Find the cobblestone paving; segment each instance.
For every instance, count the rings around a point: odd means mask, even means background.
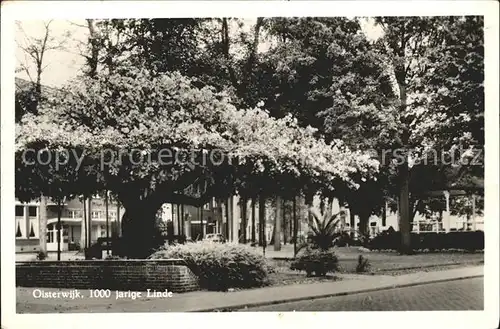
[[[412,287],[392,289],[367,293],[363,293],[345,296],[279,304],[246,309],[240,311],[425,311],[438,310],[442,311],[447,310],[483,310],[484,306],[484,301],[483,278],[475,278],[470,279],[428,284]]]

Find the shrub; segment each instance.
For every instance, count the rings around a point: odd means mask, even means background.
[[[370,271],[371,265],[368,259],[363,257],[364,256],[360,255],[358,257],[358,262],[356,268],[356,273],[362,273]]]
[[[296,260],[292,262],[291,269],[295,270],[304,271],[307,273],[307,276],[311,276],[313,273],[317,276],[324,276],[328,273],[338,270],[338,259],[334,252],[333,248],[331,248],[326,250],[317,248],[312,248],[311,246],[307,246],[301,250],[297,256]]]
[[[47,254],[45,252],[41,251],[40,250],[37,254],[36,259],[41,261],[46,259],[47,258]]]
[[[307,244],[312,246],[312,248],[318,248],[323,250],[327,250],[331,248],[335,245],[336,241],[339,240],[342,234],[338,229],[338,226],[341,220],[337,218],[339,214],[330,215],[329,213],[321,214],[319,210],[311,207],[311,212],[313,215],[313,222],[308,224],[311,230],[308,235],[307,240]]]
[[[93,259],[102,259],[102,248],[100,244],[100,243],[97,242],[93,244],[88,248],[84,249],[85,260],[86,259],[88,260]]]
[[[188,266],[199,278],[199,284],[201,288],[210,290],[225,291],[229,288],[247,288],[263,286],[269,284],[268,274],[272,272],[272,268],[261,254],[253,249],[245,245],[233,244],[218,244],[202,241],[203,242],[189,243],[170,246],[166,246],[164,250],[157,251],[148,258],[153,259],[181,259],[185,260]]]

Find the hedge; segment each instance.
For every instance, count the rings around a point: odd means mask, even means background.
[[[484,231],[456,231],[458,232],[440,233],[427,232],[423,233],[411,233],[411,246],[413,250],[423,250],[427,249],[431,251],[437,250],[458,249],[470,251],[483,250],[484,248]],[[389,233],[387,232],[383,232],[372,239],[369,243],[369,248],[373,250],[398,250],[401,243],[401,232],[395,232]]]

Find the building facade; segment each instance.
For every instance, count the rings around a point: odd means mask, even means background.
[[[163,222],[172,224],[174,235],[184,235],[189,239],[194,241],[202,239],[209,233],[221,233],[229,242],[241,242],[244,235],[249,242],[252,237],[252,208],[249,200],[246,209],[246,226],[243,221],[243,207],[240,207],[240,197],[234,196],[221,201],[213,199],[201,207],[166,203],[161,206],[158,216]],[[78,198],[65,202],[62,209],[60,238],[62,251],[79,250],[85,246],[96,242],[98,238],[109,236],[114,237],[121,235],[121,217],[125,210],[114,202],[108,202],[108,216],[106,220],[106,207],[104,199],[97,196],[86,202],[85,209],[88,215],[84,217],[84,204]],[[16,252],[35,252],[40,250],[40,202],[23,203],[16,201],[15,210]],[[472,219],[445,214],[444,219],[428,218],[417,213],[414,220],[412,232],[446,232],[460,230],[483,230],[484,221],[482,216],[477,216]],[[398,215],[387,210],[385,218],[372,215],[369,220],[369,233],[373,236],[391,227],[399,231]],[[57,251],[57,205],[49,201],[47,205],[47,251]],[[258,242],[263,224],[267,244],[272,240],[275,214],[273,208],[267,206],[265,223],[261,223],[259,216],[258,203],[255,208],[255,237]],[[349,209],[340,207],[334,199],[332,206],[333,213],[344,212],[342,223],[343,230],[351,230]],[[306,219],[308,213],[298,213],[299,224],[298,235],[305,236],[309,230]],[[290,241],[293,235],[291,214],[287,214],[287,229],[282,231],[282,241]],[[355,231],[359,229],[359,218],[354,216]],[[314,200],[316,207],[319,200]]]
[[[84,208],[83,203],[78,199],[74,199],[64,202],[61,217],[61,223],[60,238],[62,251],[78,250],[89,241],[92,243],[96,242],[99,237],[106,237],[109,231],[110,236],[119,234],[120,222],[121,214],[123,214],[123,208],[112,202],[108,202],[108,220],[106,220],[106,209],[104,200],[98,197],[95,197],[91,200],[89,209],[87,201],[88,216],[91,220],[83,221],[84,217],[83,212]],[[40,250],[40,201],[34,201],[27,203],[22,203],[16,200],[15,210],[16,248],[16,252],[34,252]],[[57,211],[57,205],[49,200],[46,205],[47,219],[47,251],[57,251],[58,234],[57,225],[58,220]],[[90,224],[90,230],[87,228]]]

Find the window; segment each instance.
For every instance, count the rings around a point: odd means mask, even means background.
[[[100,212],[98,211],[92,211],[92,217],[93,219],[97,219],[100,218]]]
[[[35,206],[31,206],[28,208],[29,216],[30,217],[36,217],[37,215],[37,207]]]
[[[24,216],[24,206],[16,206],[15,209],[15,216],[20,216],[20,217]]]
[[[82,215],[80,215],[80,211],[74,210],[69,210],[68,212],[68,216],[71,218],[78,218]]]
[[[203,207],[204,210],[210,210],[210,203],[206,203]]]
[[[22,238],[23,236],[22,230],[21,229],[20,222],[21,221],[17,220],[17,224],[16,235],[15,234],[16,238]]]
[[[47,243],[53,243],[55,242],[54,237],[54,231],[50,230],[52,231],[47,232]]]
[[[116,217],[116,212],[114,211],[110,211],[109,214],[109,218],[111,218],[111,219]]]
[[[106,237],[106,227],[103,225],[101,225],[100,230],[101,228],[101,232],[100,236],[102,237]]]

